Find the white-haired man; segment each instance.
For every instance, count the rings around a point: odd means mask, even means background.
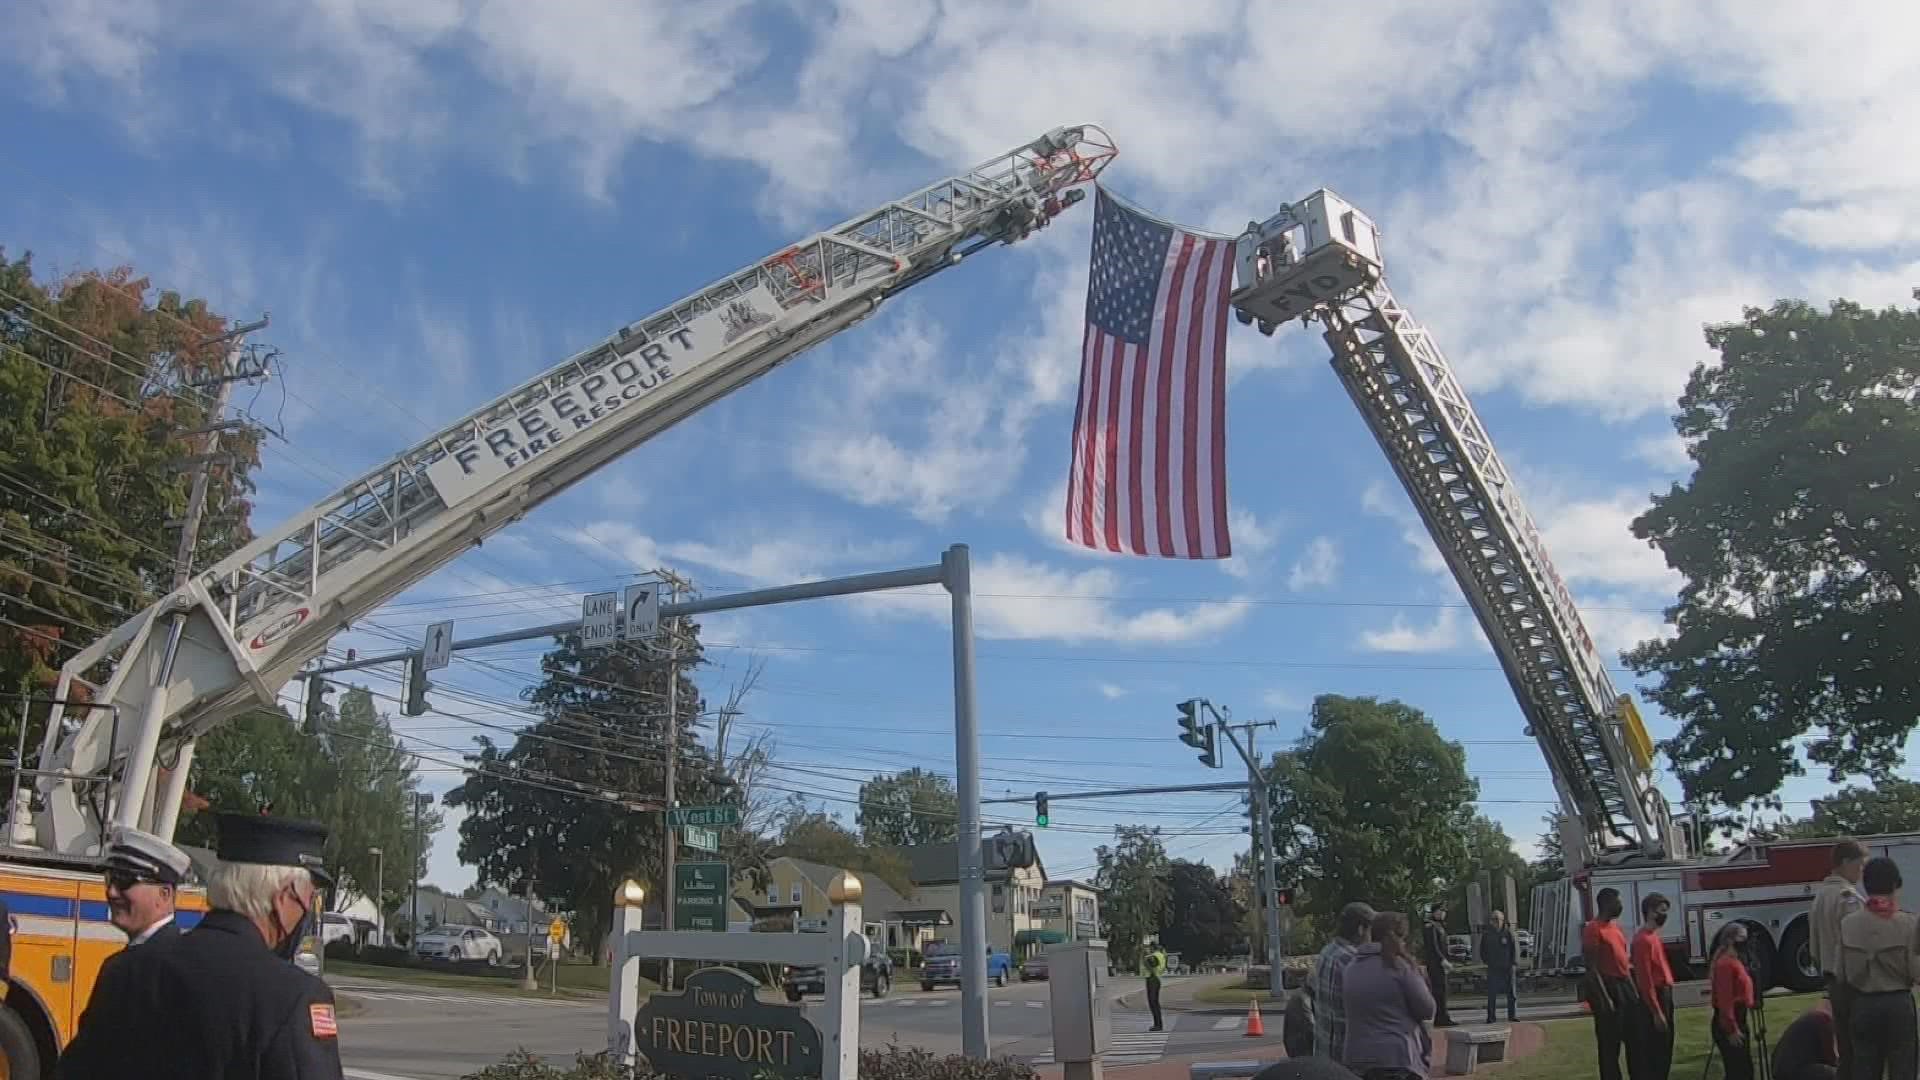
[[[131,828],[119,829],[107,851],[104,875],[110,922],[129,937],[129,949],[157,941],[166,942],[178,937],[181,931],[174,925],[176,892],[191,871],[191,860],[185,853],[154,834]]]
[[[321,856],[327,830],[316,823],[232,813],[219,815],[218,865],[207,879],[209,912],[196,928],[165,949],[133,949],[122,964],[123,992],[92,1010],[61,1063],[63,1077],[143,1076],[155,1080],[201,1080],[205,1078],[276,1080],[341,1080],[333,997],[323,982],[290,964],[308,920],[323,906],[323,888],[331,886]]]

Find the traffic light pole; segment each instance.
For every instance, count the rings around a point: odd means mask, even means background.
[[[1259,870],[1266,952],[1269,966],[1269,992],[1276,1000],[1284,988],[1283,968],[1284,958],[1280,930],[1278,894],[1275,872],[1276,847],[1272,833],[1272,806],[1267,783],[1254,749],[1254,731],[1259,726],[1276,726],[1271,723],[1238,725],[1246,734],[1245,746],[1234,734],[1235,727],[1222,722],[1217,724],[1241,756],[1248,770],[1249,808]]]

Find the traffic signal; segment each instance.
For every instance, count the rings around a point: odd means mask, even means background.
[[[1211,769],[1221,767],[1216,744],[1216,731],[1213,725],[1202,724],[1199,717],[1202,699],[1193,699],[1177,705],[1179,714],[1177,722],[1181,728],[1180,741],[1201,751],[1200,762]]]
[[[1035,823],[1037,827],[1048,827],[1050,823],[1050,817],[1047,792],[1042,791],[1035,794]]]
[[[307,681],[307,691],[305,697],[305,730],[309,735],[318,733],[323,729],[326,706],[325,696],[332,694],[335,688],[319,676],[308,676]]]
[[[410,717],[422,716],[430,710],[425,694],[434,686],[426,677],[426,672],[422,657],[416,656],[408,660],[405,701],[402,706],[403,714]]]

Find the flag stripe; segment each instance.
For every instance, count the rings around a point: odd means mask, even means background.
[[[1230,553],[1224,478],[1225,410],[1224,334],[1232,271],[1232,241],[1191,234],[1129,211],[1102,192],[1098,194],[1081,373],[1064,516],[1068,540],[1093,549],[1177,558],[1221,558]]]

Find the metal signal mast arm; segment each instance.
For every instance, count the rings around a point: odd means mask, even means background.
[[[1492,644],[1553,776],[1564,812],[1577,824],[1586,850],[1575,855],[1583,863],[1679,855],[1667,803],[1651,781],[1653,749],[1629,695],[1618,694],[1505,464],[1436,343],[1397,302],[1385,283],[1377,229],[1339,196],[1322,189],[1263,223],[1251,223],[1240,241],[1238,286],[1232,298],[1239,319],[1269,334],[1289,319],[1320,321],[1335,371],[1387,457]]]
[[[884,300],[988,245],[1020,241],[1080,198],[1116,152],[1097,126],[1057,128],[1034,141],[799,242],[630,325],[512,390],[377,468],[208,569],[81,652],[63,667],[57,693],[118,707],[68,710],[42,743],[41,807],[34,822],[41,847],[76,854],[92,851],[107,820],[171,832],[178,780],[159,801],[153,795],[154,764],[163,735],[184,744],[243,708],[273,702],[280,687],[339,631],[491,535],[664,429],[872,314]]]

